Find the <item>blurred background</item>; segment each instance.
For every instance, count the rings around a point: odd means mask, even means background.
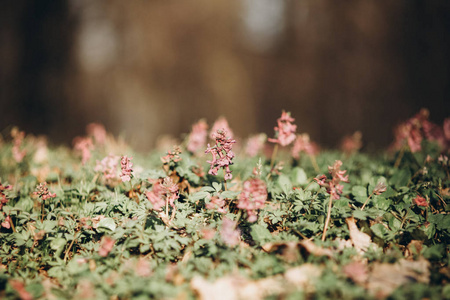
[[[429,107],[431,120],[441,124],[444,118],[450,116],[450,1],[386,0],[369,1],[281,0],[162,1],[80,0],[62,1],[46,0],[34,1],[0,1],[0,130],[15,124],[28,133],[48,135],[51,142],[70,144],[74,136],[84,135],[86,124],[94,121],[103,123],[109,132],[123,135],[137,150],[146,151],[155,145],[157,137],[163,134],[179,136],[190,131],[192,124],[203,117],[211,125],[218,116],[225,116],[236,135],[244,137],[253,133],[264,132],[273,137],[273,128],[283,109],[291,111],[300,132],[308,132],[313,140],[326,147],[336,147],[343,136],[361,129],[364,143],[372,148],[386,147],[392,140],[392,129],[394,125],[416,113],[422,107]]]

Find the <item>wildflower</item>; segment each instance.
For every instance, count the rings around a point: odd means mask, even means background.
[[[96,143],[101,145],[105,144],[107,134],[106,133],[105,127],[101,124],[99,123],[91,123],[86,126],[86,131],[88,135],[89,136],[93,137]]]
[[[145,258],[140,258],[137,263],[135,269],[136,274],[141,277],[148,277],[150,276],[152,272],[151,270],[151,266],[148,260],[144,259]]]
[[[354,153],[361,149],[362,145],[362,135],[360,131],[356,131],[356,132],[349,136],[345,136],[342,141],[340,147],[343,152],[349,155]]]
[[[133,165],[131,162],[132,157],[122,156],[121,161],[121,175],[120,175],[122,182],[126,182],[131,180],[132,176],[131,172],[132,174],[133,168],[132,170]]]
[[[13,138],[13,143],[12,152],[14,160],[18,163],[22,162],[22,161],[26,154],[25,150],[20,151],[20,147],[25,136],[25,134],[23,131],[19,131],[15,126],[11,131],[11,135]]]
[[[328,167],[329,172],[332,176],[332,180],[328,180],[326,176],[322,175],[314,179],[319,185],[326,188],[328,194],[330,194],[331,198],[336,200],[340,199],[340,195],[342,194],[343,190],[343,185],[340,184],[340,182],[348,182],[348,176],[349,175],[345,176],[346,170],[339,170],[342,165],[342,161],[336,160],[333,166]]]
[[[19,294],[19,298],[22,300],[32,300],[33,298],[33,296],[25,289],[25,285],[22,281],[16,280],[9,280],[9,285]]]
[[[146,194],[147,199],[152,203],[154,210],[160,210],[166,203],[170,204],[174,209],[175,207],[174,201],[180,197],[178,193],[179,189],[177,184],[173,183],[172,179],[170,177],[166,177],[163,181],[157,181],[153,186],[152,191],[148,191]]]
[[[201,148],[202,150],[206,144],[207,136],[207,131],[208,127],[207,123],[203,120],[200,120],[192,126],[192,130],[188,138],[187,150],[193,153],[194,153],[198,152]]]
[[[11,219],[9,215],[5,218],[4,222],[1,223],[1,227],[3,227],[7,229],[10,229],[11,227],[11,223],[10,225]]]
[[[237,223],[237,222],[224,217],[222,221],[222,225],[220,231],[220,235],[223,241],[226,244],[231,247],[235,246],[239,243],[240,239],[240,234],[239,230],[236,229]]]
[[[397,149],[401,149],[405,143],[405,140],[412,153],[422,150],[421,143],[424,138],[431,141],[436,141],[442,146],[444,145],[445,133],[440,127],[433,123],[428,120],[429,115],[429,111],[426,109],[421,109],[419,113],[405,122],[399,125],[395,130],[395,141],[393,146]]]
[[[7,186],[3,186],[0,182],[0,208],[1,210],[3,206],[7,204],[9,200],[4,193],[5,190],[9,190],[13,188],[9,185]]]
[[[212,196],[209,202],[207,203],[206,203],[205,207],[210,210],[215,210],[220,213],[225,213],[227,212],[226,205],[226,201],[223,199],[217,196]]]
[[[375,195],[379,195],[383,193],[387,190],[387,187],[385,183],[383,182],[378,182],[373,191],[373,192]]]
[[[215,139],[215,136],[218,130],[222,130],[226,132],[227,132],[229,137],[232,138],[234,135],[230,127],[229,126],[228,122],[225,117],[221,117],[217,119],[213,125],[212,129],[211,129],[209,137],[213,140]]]
[[[264,181],[258,178],[253,178],[244,182],[243,186],[243,190],[239,196],[237,206],[239,209],[243,209],[247,211],[248,221],[250,222],[254,222],[257,220],[256,211],[264,207],[268,194]]]
[[[450,118],[446,118],[443,123],[443,130],[445,138],[448,141],[450,141]]]
[[[35,190],[34,194],[37,195],[44,201],[51,198],[55,198],[56,196],[56,194],[55,193],[51,193],[48,189],[47,184],[46,182],[42,182],[44,183],[40,183],[36,188],[36,192]]]
[[[180,147],[178,146],[174,146],[173,149],[173,151],[168,151],[166,156],[162,157],[161,156],[161,161],[165,164],[169,164],[173,165],[178,162],[182,160],[183,159],[179,156],[182,152]]]
[[[277,121],[278,125],[274,128],[276,132],[276,139],[269,138],[268,140],[271,142],[280,144],[282,146],[286,146],[290,144],[295,140],[296,136],[295,134],[297,126],[291,123],[295,121],[295,119],[291,117],[289,112],[282,111],[282,115]]]
[[[93,170],[97,172],[102,172],[106,180],[113,179],[117,177],[118,156],[116,156],[111,154],[104,158],[100,161],[96,160],[96,166]]]
[[[445,155],[443,155],[441,154],[438,159],[438,162],[444,166],[448,165],[449,161],[449,158]]]
[[[103,236],[100,242],[100,247],[98,251],[99,255],[103,257],[105,257],[110,253],[114,246],[115,242],[116,241],[112,238],[108,236]]]
[[[301,151],[302,152],[304,152],[309,155],[312,156],[316,155],[318,152],[318,147],[315,143],[310,141],[310,138],[308,134],[304,133],[297,136],[291,152],[292,156],[296,159],[299,159]]]
[[[90,159],[91,155],[91,150],[93,149],[93,145],[92,140],[90,137],[76,137],[73,141],[74,145],[74,149],[78,152],[81,153],[82,159],[82,164],[84,165]]]
[[[211,147],[209,143],[205,153],[211,153],[213,157],[212,156],[212,161],[206,161],[211,165],[208,173],[212,175],[217,175],[219,168],[223,168],[226,173],[224,177],[225,180],[232,180],[232,175],[229,166],[233,164],[232,161],[235,155],[232,151],[232,146],[236,141],[226,136],[227,132],[223,130],[218,130],[214,136],[216,140],[216,146]]]
[[[250,137],[247,142],[245,150],[245,152],[249,157],[253,157],[255,156],[263,150],[264,144],[266,140],[266,135],[262,133],[263,134],[258,134]]]
[[[425,198],[420,196],[421,195],[417,195],[413,200],[413,203],[417,205],[417,206],[428,207],[429,205],[429,204]]]

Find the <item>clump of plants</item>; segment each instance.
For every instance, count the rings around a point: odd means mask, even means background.
[[[342,140],[341,150],[323,150],[305,133],[297,133],[299,126],[291,114],[283,111],[275,127],[275,137],[267,139],[266,134],[256,134],[246,140],[235,137],[225,117],[217,120],[210,129],[205,119],[195,123],[184,141],[159,145],[156,150],[145,154],[134,152],[123,140],[112,137],[101,124],[88,124],[85,136],[74,138],[73,148],[49,146],[45,138],[28,135],[15,128],[0,138],[0,299],[216,299],[331,299],[446,299],[450,299],[449,245],[450,237],[450,119],[445,120],[443,126],[431,123],[427,109],[422,111],[397,127],[392,147],[381,154],[362,154],[362,133],[358,131]]]

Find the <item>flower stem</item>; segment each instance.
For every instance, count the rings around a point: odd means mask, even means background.
[[[406,146],[403,146],[400,151],[400,153],[399,153],[395,162],[394,167],[395,168],[397,169],[399,166],[403,157],[404,153],[406,149]]]
[[[322,241],[324,241],[326,237],[327,229],[331,218],[332,200],[332,196],[330,195],[328,211],[327,216],[324,227],[324,229],[322,237]]]
[[[12,219],[9,215],[9,222],[14,233],[16,232],[14,224]]]
[[[274,164],[275,158],[277,154],[278,148],[278,144],[276,144],[273,151],[271,158],[270,169],[270,173],[272,170],[272,168]]]
[[[311,162],[314,168],[317,173],[320,173],[320,170],[315,157],[314,155],[309,155]]]
[[[44,218],[45,202],[44,199],[43,201],[42,199],[41,212],[41,220],[43,224]]]
[[[361,208],[361,210],[363,210],[372,196],[373,195],[373,191],[368,197]]]

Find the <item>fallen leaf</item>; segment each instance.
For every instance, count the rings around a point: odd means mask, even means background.
[[[353,244],[359,254],[364,254],[368,249],[372,243],[370,236],[365,233],[361,232],[357,227],[356,222],[356,220],[352,217],[346,219],[346,222],[348,226],[349,230],[350,237]]]
[[[349,264],[343,267],[343,273],[348,277],[354,282],[358,284],[362,284],[367,281],[367,280],[369,276],[367,265],[362,262],[358,261],[354,261]]]
[[[284,275],[285,279],[289,282],[293,284],[298,287],[301,287],[305,289],[312,289],[314,281],[322,275],[323,268],[309,263],[307,263],[298,267],[292,268],[287,270]]]

